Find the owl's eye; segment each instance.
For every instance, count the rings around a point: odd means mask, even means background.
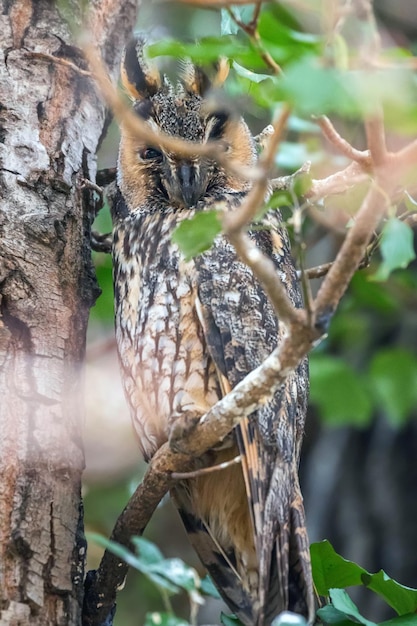
[[[139,152],[139,155],[140,159],[145,160],[153,160],[159,162],[161,162],[163,157],[162,152],[154,148],[148,147],[146,147]]]

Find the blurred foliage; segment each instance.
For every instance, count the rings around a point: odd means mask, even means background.
[[[319,609],[317,614],[323,625],[340,624],[344,626],[353,626],[358,623],[367,626],[379,625],[363,616],[346,591],[345,587],[363,586],[379,596],[396,612],[398,617],[382,622],[379,626],[416,626],[417,590],[402,585],[391,578],[383,571],[371,574],[362,567],[339,556],[328,541],[311,544],[311,557],[314,583],[317,594],[325,598],[327,602],[325,606]],[[178,558],[166,559],[156,545],[141,537],[133,537],[132,541],[135,551],[131,551],[125,547],[96,534],[91,534],[88,538],[112,552],[150,580],[159,592],[165,612],[155,611],[147,613],[145,617],[145,626],[155,625],[164,626],[194,626],[197,622],[198,609],[204,602],[203,595],[218,597],[218,593],[214,587],[209,577],[202,580],[196,571]],[[184,592],[188,595],[190,608],[188,621],[176,616],[170,601],[171,596]],[[306,626],[305,618],[289,613],[283,613],[274,621],[272,626]],[[225,626],[243,626],[235,616],[221,613],[221,623]]]
[[[340,133],[360,149],[365,143],[360,119],[382,105],[389,136],[396,147],[417,130],[417,83],[412,69],[395,67],[395,63],[412,59],[410,50],[389,41],[384,51],[385,66],[369,72],[357,69],[357,24],[351,23],[331,37],[321,31],[320,8],[289,12],[286,3],[263,3],[256,38],[246,34],[227,10],[215,11],[168,3],[145,2],[140,12],[138,28],[149,33],[149,55],[165,62],[161,55],[179,58],[186,56],[209,68],[222,55],[230,60],[230,75],[225,86],[225,105],[244,115],[256,135],[288,101],[293,107],[286,140],[281,143],[276,162],[283,173],[291,173],[307,160],[312,162],[311,174],[317,179],[345,166],[348,160],[328,149],[312,116],[330,114]],[[399,200],[378,236],[380,245],[368,268],[357,273],[331,324],[328,336],[311,355],[311,400],[325,426],[336,428],[348,425],[365,430],[378,415],[399,429],[416,416],[417,398],[417,277],[414,260],[413,231],[399,216],[416,209],[416,200],[408,193]],[[325,623],[346,626],[359,623],[369,625],[374,623],[364,619],[342,588],[349,585],[384,586],[399,589],[385,574],[371,574],[336,554],[328,543],[312,548],[316,587],[331,600],[320,615]],[[292,205],[299,202],[304,219],[303,232],[309,266],[331,260],[340,244],[339,229],[354,215],[366,191],[366,184],[340,198],[330,198],[314,208],[325,226],[310,217],[310,209],[297,192],[273,194],[269,206],[281,206],[291,231]],[[128,580],[127,590],[120,597],[115,624],[130,626],[158,624],[185,625],[189,616],[183,605],[171,612],[160,613],[159,591],[155,587],[155,575],[160,586],[166,561],[159,551],[153,553],[156,574],[151,572],[152,558],[144,563],[144,542],[139,540],[133,562],[149,575]],[[94,531],[108,534],[131,493],[127,482],[138,472],[132,467],[132,474],[118,484],[88,484],[85,500],[87,526]],[[94,254],[98,279],[102,293],[91,313],[91,337],[97,337],[97,328],[111,330],[113,322],[111,262],[108,255]],[[186,224],[176,232],[177,241],[189,257],[207,248],[218,231],[218,220],[209,214]],[[147,533],[159,543],[174,540],[173,552],[178,555],[179,530],[164,506],[162,517],[157,513]],[[196,593],[207,594],[202,577],[181,566],[185,580],[194,580]],[[104,233],[111,229],[108,207],[99,214],[94,227]],[[233,7],[233,15],[246,24],[252,19],[253,6]],[[115,163],[116,139],[113,146],[105,145],[101,160],[107,166]],[[385,624],[394,626],[416,624],[397,610],[399,617]],[[284,72],[276,75],[265,61],[266,51]],[[93,567],[99,557],[93,542],[90,552]],[[231,616],[222,615],[222,624],[238,624]],[[185,588],[176,580],[175,589]],[[144,606],[137,608],[139,595]],[[362,37],[372,36],[361,31]]]

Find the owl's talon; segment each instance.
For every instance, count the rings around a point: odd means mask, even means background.
[[[169,444],[171,449],[176,452],[183,453],[187,453],[187,439],[190,434],[197,426],[200,420],[201,416],[192,411],[181,411],[181,413],[176,414],[172,421],[172,424],[169,435]]]

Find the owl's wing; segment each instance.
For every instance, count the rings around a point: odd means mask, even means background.
[[[254,595],[259,624],[267,623],[282,610],[294,610],[311,618],[313,609],[308,543],[305,527],[304,512],[298,481],[298,458],[305,415],[308,380],[306,366],[304,362],[271,400],[242,422],[235,429],[246,487],[259,569],[258,587]],[[237,259],[234,250],[224,238],[218,238],[211,250],[196,258],[198,293],[198,312],[209,352],[216,366],[221,384],[225,393],[243,379],[248,373],[261,364],[278,344],[282,331],[266,295],[248,267]],[[289,294],[296,306],[302,305],[295,272],[290,255],[286,236],[270,218],[268,228],[250,233],[258,246],[275,262],[278,274],[287,286]]]

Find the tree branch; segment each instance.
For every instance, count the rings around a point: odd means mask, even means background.
[[[387,208],[389,197],[387,191],[379,184],[374,182],[354,220],[354,224],[349,230],[345,240],[317,295],[315,302],[315,310],[316,324],[327,324],[335,310],[338,303],[344,294],[350,281],[366,252],[367,247],[374,231],[377,227]]]
[[[320,116],[315,119],[316,122],[320,127],[327,140],[349,159],[360,164],[365,168],[370,168],[371,162],[369,151],[361,151],[356,149],[339,134],[327,116]]]

